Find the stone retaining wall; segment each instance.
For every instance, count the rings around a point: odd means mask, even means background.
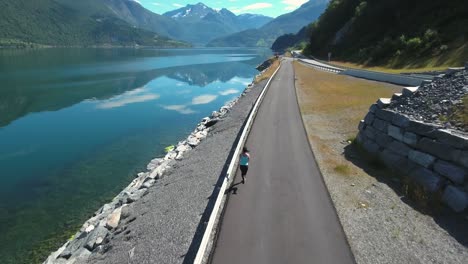
[[[381,98],[371,106],[368,113],[359,125],[359,131],[356,140],[367,152],[378,157],[387,167],[408,178],[413,182],[423,187],[426,192],[433,193],[441,191],[443,202],[457,212],[466,211],[468,206],[468,136],[430,124],[412,120],[403,115],[385,108],[389,105],[390,99]],[[405,89],[402,94],[397,94],[394,96],[410,96],[415,90]]]

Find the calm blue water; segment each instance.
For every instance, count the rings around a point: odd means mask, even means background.
[[[271,53],[264,50],[235,49],[229,50],[211,49],[161,50],[143,49],[47,49],[24,51],[0,49],[0,263],[35,263],[66,240],[97,208],[117,194],[152,158],[163,155],[164,147],[173,144],[187,136],[201,119],[239,95],[256,73],[255,66],[263,61]]]

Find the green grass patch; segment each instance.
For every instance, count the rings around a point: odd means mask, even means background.
[[[167,153],[174,150],[175,148],[175,146],[173,145],[171,145],[167,147],[163,150]]]
[[[350,169],[348,165],[346,165],[340,164],[342,165],[338,165],[334,167],[334,171],[340,174],[345,175],[349,175],[350,171]]]

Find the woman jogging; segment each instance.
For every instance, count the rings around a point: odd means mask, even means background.
[[[240,163],[239,161],[241,173],[242,178],[242,182],[244,185],[245,181],[245,177],[247,173],[250,157],[250,155],[248,149],[245,147],[244,147],[240,156]]]

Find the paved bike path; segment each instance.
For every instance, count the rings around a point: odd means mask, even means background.
[[[238,172],[225,212],[212,262],[225,264],[234,263],[338,263],[343,264],[355,262],[347,242],[309,145],[299,110],[294,85],[294,73],[290,60],[285,60],[273,81],[263,101],[246,144],[252,154],[246,184],[240,184],[240,176]]]

